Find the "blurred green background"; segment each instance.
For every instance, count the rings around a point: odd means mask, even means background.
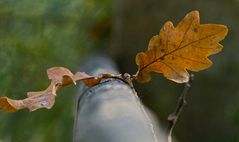
[[[116,60],[122,72],[136,73],[137,67],[134,60],[137,52],[146,50],[149,39],[158,33],[164,22],[171,19],[175,25],[191,10],[200,10],[201,23],[216,23],[228,25],[229,34],[223,42],[224,48],[222,52],[211,58],[215,63],[210,69],[195,74],[193,85],[189,93],[188,102],[176,126],[174,134],[180,142],[239,142],[239,58],[238,54],[239,28],[239,0],[100,0],[38,0],[34,1],[26,0],[0,0],[0,96],[7,96],[17,99],[25,98],[25,92],[44,89],[49,83],[46,74],[46,69],[53,66],[64,66],[76,71],[81,61],[93,52],[102,52],[108,54]],[[43,109],[30,113],[26,110],[15,113],[8,113],[0,112],[0,142],[67,142],[72,140],[72,135],[75,106],[75,86],[70,86],[59,92],[55,106],[50,110]],[[163,127],[167,126],[167,117],[174,109],[177,99],[181,92],[183,85],[177,84],[167,80],[161,76],[153,74],[153,80],[146,84],[136,84],[137,91],[145,104],[156,113]]]
[[[49,82],[46,73],[46,69],[53,66],[64,66],[74,71],[76,71],[82,58],[84,58],[88,53],[97,48],[102,48],[106,42],[99,42],[91,38],[94,31],[93,28],[95,24],[111,17],[111,1],[107,0],[100,1],[96,0],[39,0],[35,1],[29,0],[0,0],[0,81],[0,96],[8,96],[17,99],[26,98],[26,91],[43,90],[48,86]],[[0,112],[0,142],[60,142],[67,142],[72,140],[72,135],[74,116],[75,104],[74,100],[75,96],[76,87],[70,86],[58,93],[59,97],[57,97],[56,104],[51,110],[42,109],[38,111],[30,113],[26,110],[20,111],[16,113],[6,113]]]

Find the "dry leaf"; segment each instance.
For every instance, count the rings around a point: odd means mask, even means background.
[[[54,67],[47,70],[48,77],[51,81],[51,83],[46,90],[37,92],[28,92],[27,94],[28,98],[21,100],[14,100],[7,97],[1,97],[0,100],[0,109],[2,108],[4,111],[9,112],[15,112],[21,109],[28,108],[30,112],[36,110],[40,108],[45,108],[50,109],[54,105],[56,96],[56,92],[61,88],[67,85],[72,84],[76,84],[76,81],[80,80],[84,80],[85,84],[89,86],[92,86],[98,84],[103,79],[107,77],[111,77],[113,75],[106,74],[108,75],[103,75],[99,77],[94,77],[87,74],[83,72],[78,72],[74,75],[71,71],[66,68],[62,67]]]
[[[83,80],[86,86],[90,87],[96,85],[100,83],[103,79],[110,78],[114,77],[114,75],[106,73],[107,74],[102,74],[98,77],[90,78]]]
[[[14,100],[7,97],[4,97],[0,98],[0,108],[7,112],[15,112],[21,109],[28,108],[30,112],[40,108],[46,108],[50,109],[54,104],[56,95],[56,89],[54,89],[55,85],[54,83],[51,83],[49,87],[46,90],[37,92],[28,92],[27,94],[28,98],[21,100]]]
[[[76,84],[73,78],[72,77],[74,76],[72,72],[66,68],[62,67],[53,67],[47,70],[48,78],[53,81],[54,84],[58,84],[61,83],[61,85],[69,84],[73,83]]]
[[[217,53],[221,50],[223,46],[219,43],[227,34],[228,30],[226,26],[222,25],[212,24],[200,24],[198,11],[192,11],[184,17],[184,18],[175,28],[170,21],[166,22],[160,31],[159,35],[152,37],[149,43],[148,50],[149,51],[138,53],[136,57],[136,63],[138,66],[138,71],[135,77],[139,82],[148,82],[151,78],[149,73],[153,71],[153,72],[162,73],[165,77],[178,83],[183,83],[189,81],[189,75],[187,70],[194,71],[199,71],[207,68],[211,66],[212,62],[208,58],[208,56]]]

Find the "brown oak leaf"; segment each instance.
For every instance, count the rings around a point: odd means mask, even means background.
[[[23,109],[28,108],[30,112],[36,110],[40,108],[45,108],[50,109],[54,105],[56,96],[56,92],[61,88],[68,85],[72,84],[76,84],[76,81],[81,80],[83,80],[86,85],[89,86],[93,86],[99,83],[102,79],[111,77],[113,75],[109,74],[105,74],[98,77],[94,77],[87,74],[83,72],[78,72],[74,74],[69,70],[67,68],[61,67],[52,67],[47,70],[47,74],[49,79],[51,80],[51,84],[48,87],[48,88],[42,91],[34,92],[29,92],[27,93],[27,97],[26,99],[18,100],[14,100],[7,97],[1,97],[0,100],[0,109],[2,108],[4,111],[9,112],[15,112],[21,109]]]
[[[174,81],[178,83],[183,83],[189,81],[189,74],[186,70],[194,71],[196,72],[207,68],[211,66],[212,62],[208,58],[209,55],[215,54],[219,52],[223,46],[219,42],[224,39],[227,34],[228,30],[226,26],[222,25],[214,24],[200,24],[198,11],[192,11],[184,17],[184,18],[175,28],[171,21],[166,22],[160,31],[159,35],[152,37],[149,43],[147,51],[138,53],[136,57],[136,63],[138,66],[138,70],[135,76],[136,80],[140,82],[148,82],[151,78],[149,73],[152,72],[162,73],[167,79]]]

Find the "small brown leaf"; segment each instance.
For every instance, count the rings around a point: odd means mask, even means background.
[[[47,71],[48,77],[51,81],[51,83],[46,90],[35,92],[28,92],[27,94],[28,98],[21,100],[14,100],[7,97],[1,97],[0,100],[0,109],[2,108],[4,111],[9,112],[15,112],[21,109],[29,108],[29,111],[34,111],[40,108],[45,108],[49,109],[53,107],[54,103],[55,103],[56,93],[59,89],[65,86],[72,84],[76,84],[76,81],[81,80],[83,80],[86,85],[89,86],[93,86],[99,84],[101,80],[107,78],[112,77],[112,75],[110,74],[104,74],[99,77],[94,77],[87,74],[83,72],[78,72],[74,75],[71,71],[66,68],[62,67],[52,67],[54,68],[49,68]]]
[[[104,79],[108,78],[112,78],[114,76],[111,74],[103,74],[98,77],[88,78],[83,80],[86,86],[91,87],[98,84]]]
[[[66,68],[62,67],[53,67],[47,70],[48,78],[54,82],[56,84],[57,84],[61,83],[62,85],[67,84],[69,84],[74,83],[75,85],[75,80],[72,78],[73,76],[72,72]]]
[[[184,17],[184,18],[175,28],[171,21],[166,22],[160,31],[159,35],[152,37],[149,43],[148,50],[149,51],[138,53],[136,57],[136,63],[138,66],[138,70],[136,74],[136,80],[140,82],[148,82],[151,78],[149,73],[153,71],[154,72],[161,73],[168,79],[174,81],[178,83],[183,83],[189,81],[189,75],[187,70],[194,71],[198,71],[206,69],[212,65],[212,62],[207,57],[211,55],[220,52],[223,46],[219,42],[224,39],[227,34],[228,30],[226,26],[222,25],[212,24],[200,24],[198,11],[192,11]]]
[[[84,72],[77,72],[73,77],[74,81],[83,80],[92,79],[96,77],[92,76],[91,76],[87,74]]]
[[[22,104],[22,101],[14,100],[10,99],[7,97],[1,97],[0,100],[0,106],[4,111],[9,112],[15,112],[23,108],[20,106],[24,106]]]
[[[37,92],[28,92],[27,94],[28,98],[21,100],[14,100],[7,97],[4,97],[0,98],[0,108],[3,108],[4,111],[9,112],[15,112],[21,109],[28,108],[30,112],[40,108],[45,108],[49,109],[54,105],[56,94],[55,84],[53,83],[51,83],[51,84],[46,90]]]

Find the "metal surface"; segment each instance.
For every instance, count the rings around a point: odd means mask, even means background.
[[[150,119],[150,118],[146,112],[144,107],[128,85],[121,81],[117,80],[109,80],[100,84],[85,91],[78,101],[77,116],[75,122],[74,138],[73,142],[157,142],[161,141],[158,139],[160,133],[157,127]]]
[[[106,79],[98,85],[90,88],[85,87],[82,83],[79,88],[82,89],[78,91],[77,105],[77,109],[75,119],[74,129],[73,142],[162,142],[158,139],[163,137],[162,132],[160,131],[158,126],[153,119],[152,115],[143,105],[133,90],[129,85],[122,81],[117,79]],[[102,72],[106,71],[117,72],[112,66],[105,67],[107,66],[100,64],[110,63],[106,58],[100,61],[100,58],[96,58],[96,62],[92,61],[88,67],[84,71],[90,70],[92,75],[99,75],[99,70]]]

